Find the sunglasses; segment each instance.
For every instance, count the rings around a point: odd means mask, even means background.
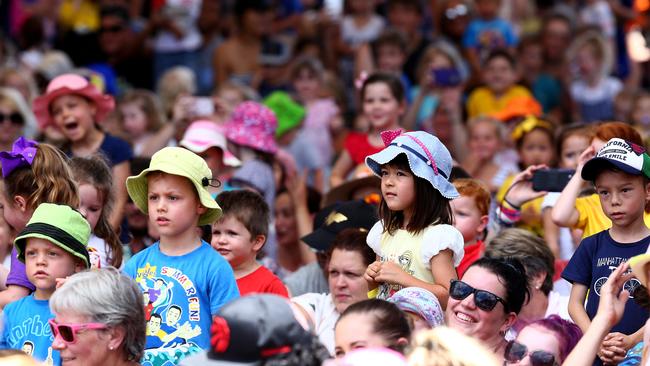
[[[493,310],[497,303],[500,302],[506,307],[506,303],[502,298],[490,292],[483,290],[477,290],[461,280],[451,280],[449,295],[452,298],[456,300],[462,300],[468,297],[469,295],[474,294],[474,302],[477,307],[482,310],[487,311]]]
[[[5,123],[3,122],[8,121],[15,125],[22,125],[24,122],[23,116],[19,113],[15,112],[9,114],[5,114],[0,112],[0,123]]]
[[[529,353],[527,346],[511,340],[506,347],[504,356],[506,363],[515,363],[521,361],[528,355],[532,366],[553,366],[557,364],[555,357],[552,353],[545,351],[538,350]]]
[[[121,25],[115,25],[113,26],[101,27],[100,29],[100,33],[117,33],[122,32],[125,28],[125,26]]]
[[[67,343],[75,343],[77,338],[76,335],[81,330],[94,329],[99,330],[108,328],[105,324],[99,323],[91,323],[69,324],[60,324],[56,323],[52,318],[48,322],[50,326],[52,333],[54,337],[60,336],[63,341]]]

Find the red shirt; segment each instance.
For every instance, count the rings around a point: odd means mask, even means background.
[[[363,133],[351,132],[346,137],[344,145],[345,149],[348,153],[352,159],[355,165],[364,164],[366,156],[374,154],[384,149],[384,146],[378,147],[372,146],[368,140],[368,135]]]
[[[462,278],[463,275],[467,268],[482,256],[485,250],[485,244],[480,240],[476,240],[478,241],[474,244],[464,247],[464,256],[461,262],[457,268],[458,278]]]
[[[254,293],[270,293],[282,296],[288,298],[288,291],[287,289],[280,279],[264,266],[260,266],[257,270],[241,278],[236,280],[241,296]]]

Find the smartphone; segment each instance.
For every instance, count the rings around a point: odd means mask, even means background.
[[[537,191],[556,192],[560,192],[563,190],[575,173],[575,170],[565,169],[544,169],[535,171],[533,174],[532,180],[533,190]]]
[[[460,74],[458,70],[454,68],[441,68],[437,69],[432,69],[432,75],[433,79],[436,86],[447,87],[452,87],[460,85],[462,81]]]
[[[209,116],[213,114],[215,109],[213,100],[209,97],[196,97],[193,104],[192,111],[195,116]]]

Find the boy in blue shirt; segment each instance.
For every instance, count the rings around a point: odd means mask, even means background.
[[[61,361],[59,352],[52,349],[52,342],[64,342],[59,337],[55,339],[48,321],[54,317],[49,308],[49,300],[56,288],[56,279],[64,278],[89,267],[89,255],[87,251],[87,244],[90,234],[90,226],[81,214],[68,206],[44,203],[37,207],[26,227],[14,241],[19,260],[25,263],[27,277],[36,289],[31,295],[6,305],[3,315],[5,326],[0,341],[0,349],[9,348],[22,350],[38,360],[50,365],[59,365]]]
[[[149,167],[136,176],[128,178],[126,183],[128,192],[135,205],[149,216],[150,221],[160,234],[160,240],[136,255],[125,265],[124,272],[136,280],[143,292],[148,321],[147,340],[142,366],[177,365],[182,358],[210,347],[210,328],[213,318],[221,307],[239,295],[233,272],[228,262],[201,239],[198,226],[211,224],[221,216],[221,209],[207,190],[212,181],[212,172],[202,158],[186,149],[168,146],[153,155]]]
[[[612,228],[583,239],[561,276],[572,284],[568,310],[573,320],[585,333],[597,311],[601,288],[612,271],[632,257],[646,252],[650,238],[650,229],[645,225],[643,216],[650,200],[650,158],[644,148],[618,138],[613,138],[598,152],[597,156],[587,162],[584,166],[581,174],[583,179],[593,182],[605,214],[612,222]],[[628,301],[622,319],[605,338],[594,364],[615,363],[619,349],[621,358],[625,356],[625,352],[640,341],[643,335],[643,326],[649,314],[634,301]],[[635,278],[625,282],[625,289],[632,294],[639,283]]]

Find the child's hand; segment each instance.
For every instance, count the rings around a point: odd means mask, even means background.
[[[576,174],[580,176],[583,167],[586,163],[596,155],[596,151],[592,145],[591,145],[581,153],[578,159],[578,164],[576,170]]]
[[[619,265],[611,274],[601,289],[600,294],[601,297],[598,306],[597,312],[592,323],[598,318],[606,321],[610,328],[619,322],[622,317],[629,294],[627,290],[621,290],[625,282],[634,276],[631,272],[627,273],[626,272],[630,265],[626,262]]]
[[[377,274],[373,277],[376,282],[383,282],[391,284],[395,284],[400,285],[404,283],[404,278],[409,275],[396,263],[391,261],[381,262],[381,266]]]
[[[375,261],[368,266],[365,273],[364,274],[364,278],[369,282],[375,282],[375,278],[378,274],[381,268],[381,262],[379,261]]]
[[[530,167],[515,176],[505,197],[505,200],[510,204],[520,207],[525,203],[532,200],[545,195],[548,192],[538,192],[533,190],[532,185],[532,178],[535,171],[548,168],[546,165],[535,165]]]
[[[612,333],[609,333],[602,341],[600,349],[597,354],[604,364],[611,364],[615,365],[624,359],[627,352],[626,344],[626,340],[627,336],[621,333],[616,332]]]
[[[56,284],[55,287],[57,289],[64,285],[68,278],[69,277],[64,277],[66,278],[56,278],[55,281]]]

